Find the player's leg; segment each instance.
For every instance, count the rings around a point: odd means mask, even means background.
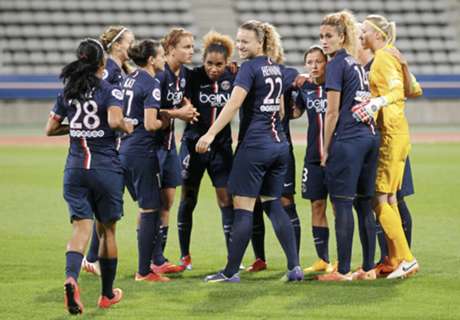
[[[230,195],[229,195],[226,187],[215,187],[217,202],[221,212],[222,222],[226,246],[228,252],[230,242],[231,234],[232,227],[234,218],[233,207],[232,201]]]
[[[265,253],[265,245],[264,247],[265,239],[265,232],[264,215],[262,205],[259,199],[255,203],[253,214],[253,229],[252,234],[251,241],[255,256],[255,260],[245,271],[252,272],[256,272],[267,269]]]
[[[412,233],[412,221],[411,214],[404,198],[415,193],[414,189],[410,162],[409,157],[407,157],[405,165],[403,179],[401,189],[397,193],[398,208],[401,216],[403,227],[404,232],[409,245],[411,247]]]
[[[300,220],[299,219],[293,194],[285,194],[281,197],[281,201],[283,208],[288,215],[294,230],[294,232],[296,243],[297,254],[299,255],[300,248],[301,230]]]
[[[96,227],[95,223],[94,225],[90,244],[87,254],[84,258],[82,262],[82,268],[85,272],[92,273],[96,275],[100,276],[100,266],[98,260],[99,243],[99,239],[97,235]]]

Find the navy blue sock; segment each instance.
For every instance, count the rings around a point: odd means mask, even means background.
[[[411,241],[412,225],[412,221],[410,212],[404,199],[402,199],[398,201],[398,207],[402,222],[403,228],[408,243],[410,247],[411,245]]]
[[[227,207],[222,207],[220,208],[221,212],[223,229],[227,251],[227,254],[229,251],[229,245],[230,241],[233,222],[234,219],[233,206],[229,206]]]
[[[255,256],[256,259],[260,259],[266,261],[264,245],[265,228],[263,214],[263,210],[262,205],[260,201],[256,201],[253,214],[253,228],[251,240]]]
[[[78,281],[79,273],[80,273],[81,265],[83,259],[83,255],[81,253],[74,251],[67,251],[66,254],[66,267],[65,271],[66,275],[66,278],[71,277],[76,281]]]
[[[314,240],[314,243],[318,257],[325,261],[329,263],[328,248],[329,232],[329,228],[327,227],[323,227],[313,226],[312,228],[312,232]]]
[[[379,263],[383,263],[385,259],[386,256],[388,256],[388,252],[387,241],[383,229],[377,219],[376,224],[376,233],[379,246],[380,250],[380,258]]]
[[[116,274],[118,258],[99,258],[100,267],[101,271],[102,291],[102,295],[112,299],[114,295],[113,294],[113,285]]]
[[[179,206],[177,222],[178,229],[179,241],[181,253],[181,257],[184,257],[190,254],[190,246],[191,234],[193,223],[193,212],[196,205],[196,193],[190,192],[186,194],[184,199],[182,199]]]
[[[160,226],[161,243],[162,251],[164,252],[167,240],[168,234],[169,226]]]
[[[294,230],[295,238],[296,242],[297,254],[299,255],[300,248],[301,230],[301,226],[297,211],[296,212],[296,207],[295,203],[290,204],[290,205],[283,207],[289,217]]]
[[[354,226],[354,222],[352,206],[352,200],[348,199],[338,198],[332,197],[331,200],[334,205],[336,212],[335,225],[338,256],[338,272],[342,274],[346,274],[350,272],[350,268],[352,252],[352,247]]]
[[[280,199],[274,199],[276,200],[267,201],[262,203],[264,210],[267,214],[271,221],[276,235],[282,247],[287,259],[287,264],[288,270],[292,270],[294,267],[299,266],[299,257],[297,253],[295,240],[294,229],[289,218],[289,217],[282,207]]]
[[[151,260],[155,265],[159,266],[163,264],[167,261],[163,254],[162,240],[161,242],[162,237],[160,229],[160,225],[161,221],[160,220],[158,226],[155,237],[153,250],[151,258]]]
[[[234,219],[232,228],[232,232],[230,244],[227,264],[224,270],[224,274],[228,277],[232,276],[238,272],[246,249],[248,245],[251,236],[253,219],[253,215],[251,211],[240,209],[234,209]]]
[[[362,267],[364,271],[369,271],[375,267],[374,260],[375,256],[376,236],[376,223],[374,214],[372,210],[371,203],[371,198],[357,197],[353,204],[358,216],[359,234],[361,242],[363,255],[363,260]]]
[[[96,229],[96,223],[94,223],[93,228],[92,236],[89,249],[87,253],[86,260],[89,262],[96,262],[98,258],[99,246],[99,240]]]
[[[158,232],[158,228],[160,217],[158,211],[153,213],[140,213],[140,219],[138,237],[138,273],[143,276],[147,275],[150,271],[150,261],[151,257],[156,241],[155,242]]]

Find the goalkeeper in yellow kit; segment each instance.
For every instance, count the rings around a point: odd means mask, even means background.
[[[381,143],[377,170],[375,211],[378,219],[387,236],[390,262],[395,268],[393,272],[388,275],[387,279],[404,278],[418,271],[419,265],[411,252],[407,241],[405,237],[397,205],[396,192],[400,189],[403,177],[405,162],[410,149],[410,144],[408,124],[404,112],[404,82],[403,71],[400,63],[387,49],[392,47],[396,34],[394,21],[390,23],[384,16],[370,15],[365,20],[362,27],[362,42],[363,48],[370,48],[374,54],[374,59],[369,74],[369,79],[372,98],[369,102],[356,109],[354,115],[357,120],[366,121],[371,117],[376,116],[376,121],[381,133]]]

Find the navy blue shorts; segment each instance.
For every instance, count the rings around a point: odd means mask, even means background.
[[[304,199],[308,199],[312,201],[323,199],[327,199],[328,191],[326,184],[325,177],[325,168],[321,167],[320,163],[313,163],[307,162],[305,157],[303,170],[301,187],[302,189],[302,196]]]
[[[289,157],[287,165],[287,169],[283,185],[283,190],[282,195],[285,196],[294,195],[295,193],[295,159],[293,149],[291,145],[289,148]]]
[[[231,171],[233,160],[233,154],[231,144],[211,148],[211,151],[201,154],[195,153],[195,141],[183,141],[180,150],[182,185],[198,188],[202,179],[205,169],[207,171],[215,188],[222,188],[227,187],[228,179]]]
[[[286,172],[289,159],[289,146],[287,142],[283,143],[274,143],[269,145],[255,146],[246,146],[244,142],[238,147],[235,155],[234,162],[230,175],[228,185],[229,193],[233,195],[250,197],[267,196],[278,198],[282,195]]]
[[[406,159],[403,178],[401,189],[397,191],[397,199],[400,199],[407,196],[413,195],[415,192],[413,182],[409,157],[406,158]]]
[[[375,195],[375,185],[377,162],[379,151],[380,136],[376,135],[374,136],[367,136],[341,140],[333,140],[326,165],[326,180],[327,188],[331,197],[342,197],[353,198],[357,195],[369,197]]]
[[[64,174],[64,180],[63,195],[68,205],[71,221],[75,219],[91,219],[95,218],[102,223],[106,223],[119,220],[123,215],[123,173],[108,170],[75,168],[73,169],[65,169]]]
[[[128,155],[122,154],[120,158],[124,172],[125,180],[125,184],[133,200],[138,202],[139,207],[143,209],[157,209],[161,207],[160,188],[160,176],[158,162],[156,156],[144,157],[133,155]]]
[[[157,149],[157,157],[159,165],[160,170],[161,184],[160,188],[175,188],[182,184],[181,175],[181,167],[179,158],[177,152],[176,148],[169,150],[162,148]]]

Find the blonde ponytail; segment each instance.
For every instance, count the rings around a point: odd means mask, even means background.
[[[378,32],[382,35],[386,43],[392,45],[396,40],[396,23],[393,21],[389,21],[384,17],[380,15],[370,15],[366,17],[365,21],[366,21]]]

